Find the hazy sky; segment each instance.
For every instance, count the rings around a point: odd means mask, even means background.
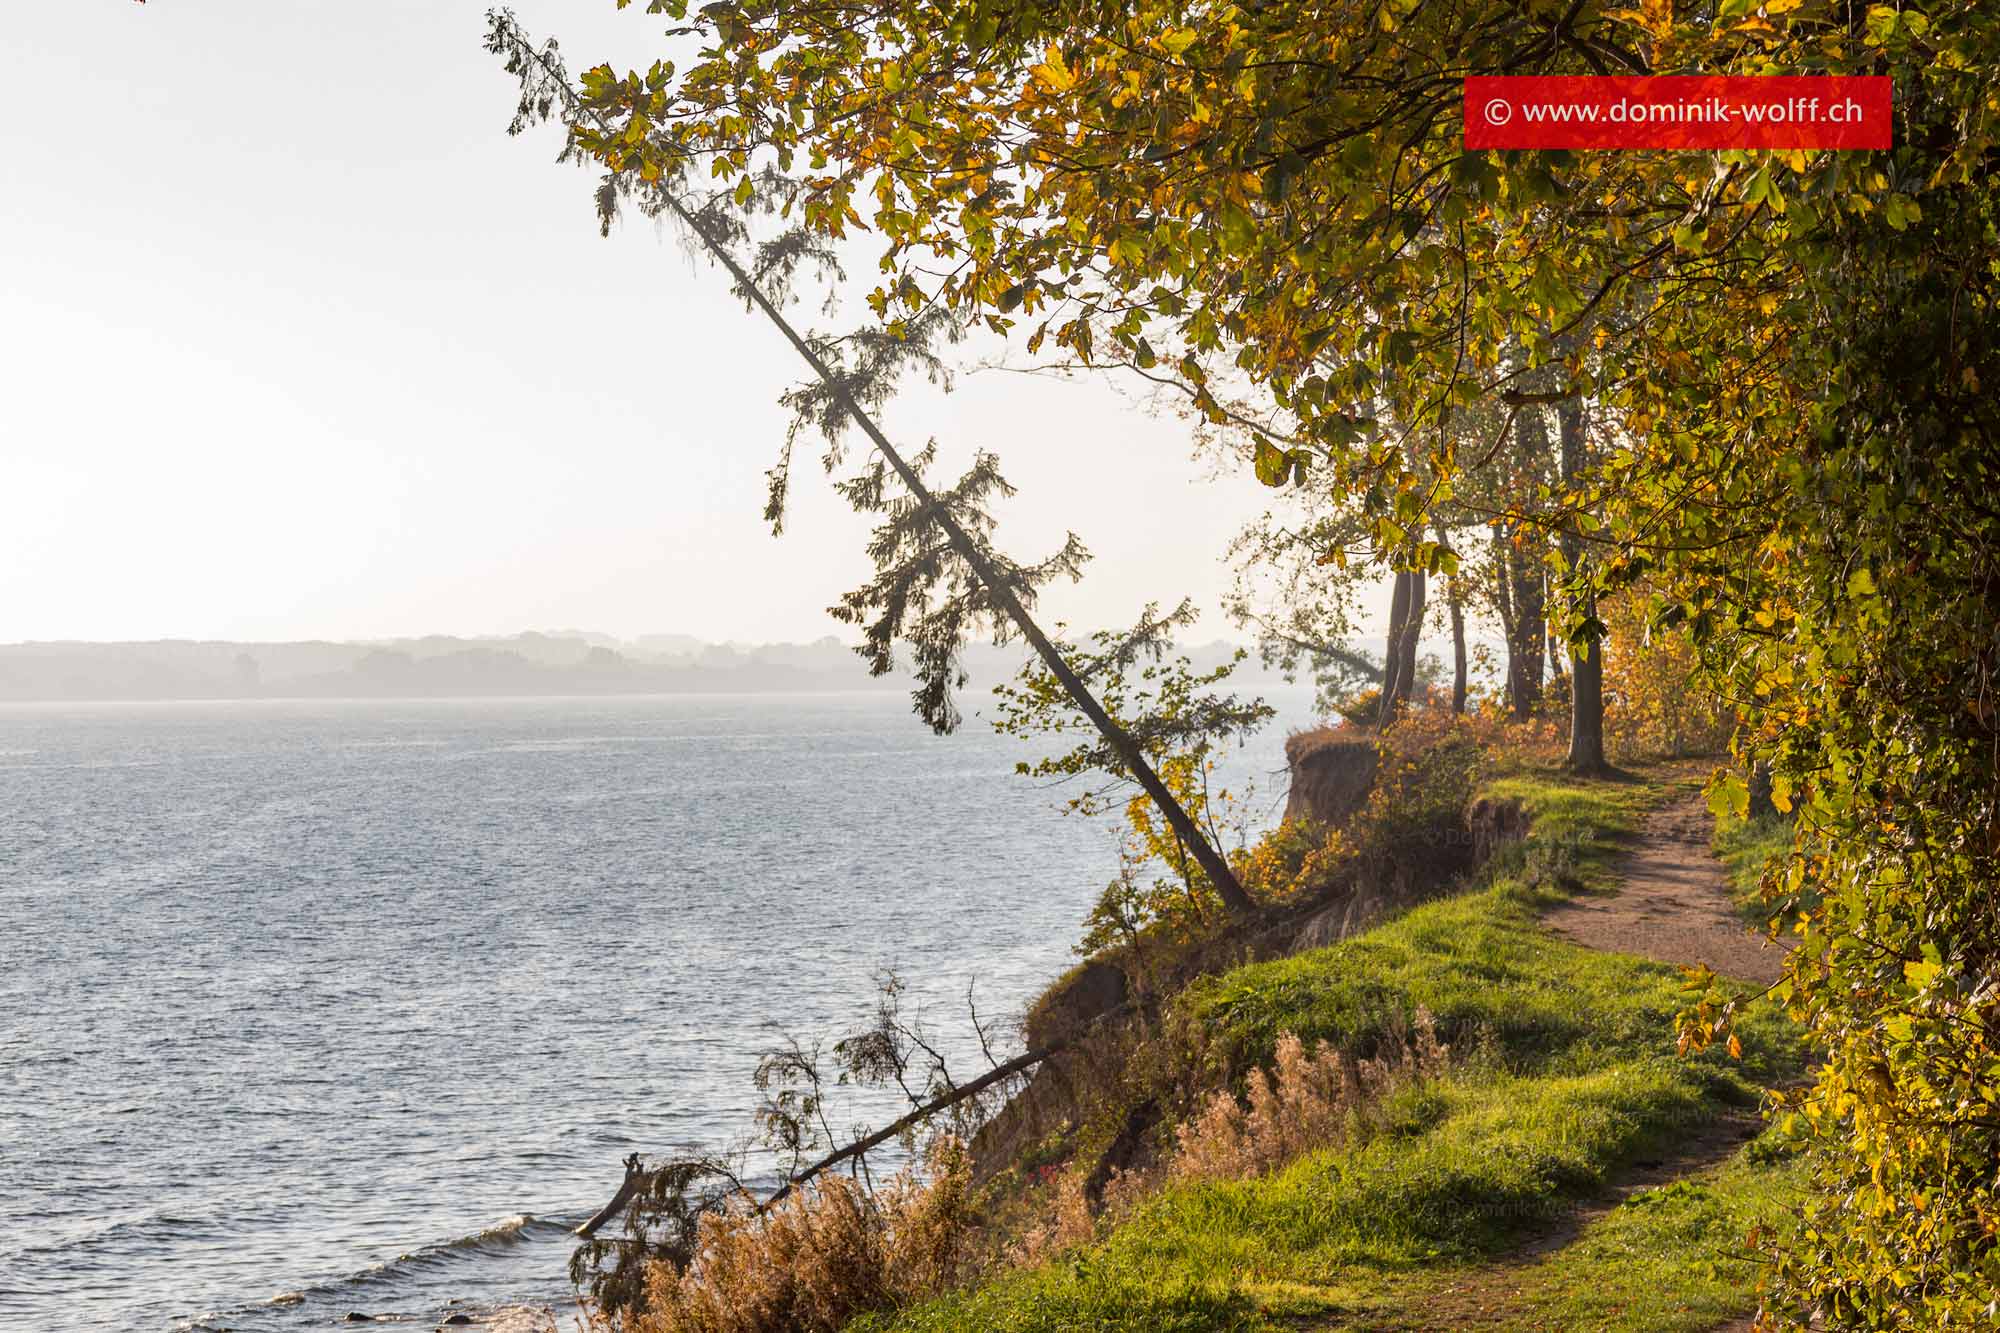
[[[790,349],[726,298],[722,280],[644,222],[599,240],[584,173],[552,165],[554,138],[507,139],[513,86],[482,48],[479,0],[65,0],[18,7],[0,51],[0,246],[5,248],[0,474],[0,639],[198,637],[254,639],[496,633],[555,626],[749,640],[811,638],[838,629],[823,609],[863,576],[862,523],[803,472],[791,533],[774,541],[759,523],[762,479],[783,431],[774,396],[799,375]],[[992,372],[967,377],[950,398],[915,392],[889,414],[894,436],[994,449],[1023,494],[1003,511],[1000,544],[1020,558],[1040,556],[1073,526],[1099,556],[1083,586],[1051,597],[1050,613],[1085,625],[1128,621],[1141,602],[1192,592],[1211,604],[1228,579],[1217,558],[1229,536],[1265,499],[1240,471],[1217,481],[1189,460],[1184,425],[1138,413],[1109,389]],[[601,0],[518,0],[529,27],[561,34],[573,61],[650,59],[660,22]]]

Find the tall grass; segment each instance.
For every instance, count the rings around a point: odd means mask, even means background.
[[[1443,1075],[1448,1065],[1451,1049],[1439,1040],[1430,1014],[1419,1008],[1409,1034],[1394,1033],[1375,1056],[1361,1059],[1323,1040],[1309,1054],[1304,1042],[1290,1031],[1279,1036],[1272,1070],[1255,1069],[1248,1078],[1247,1105],[1228,1091],[1215,1092],[1197,1116],[1180,1128],[1169,1174],[1180,1180],[1239,1178],[1263,1174],[1314,1149],[1361,1140],[1370,1128],[1372,1113],[1391,1091]]]

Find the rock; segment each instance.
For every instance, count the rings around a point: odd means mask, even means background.
[[[461,1312],[450,1315],[442,1321],[442,1325],[469,1325],[477,1322],[469,1315]]]
[[[375,1322],[375,1317],[365,1313],[355,1312],[349,1312],[344,1318],[344,1322],[350,1323],[369,1322]]]

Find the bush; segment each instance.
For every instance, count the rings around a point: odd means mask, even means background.
[[[882,1192],[872,1193],[853,1180],[830,1175],[800,1189],[763,1214],[744,1207],[709,1214],[702,1219],[693,1258],[683,1270],[659,1261],[649,1271],[645,1308],[627,1325],[638,1333],[833,1333],[864,1312],[902,1306],[943,1292],[960,1279],[968,1263],[973,1224],[970,1157],[958,1139],[943,1139],[931,1150],[923,1175],[907,1170]]]
[[[1339,830],[1331,830],[1311,819],[1288,818],[1234,858],[1234,868],[1244,889],[1263,906],[1282,906],[1312,900],[1336,885],[1353,855],[1353,846]]]
[[[1727,745],[1733,721],[1732,713],[1698,683],[1699,658],[1684,631],[1652,628],[1646,621],[1650,589],[1643,586],[1600,602],[1600,614],[1610,631],[1604,657],[1605,734],[1612,751],[1622,759],[1652,754],[1670,757],[1717,753]]]
[[[1241,883],[1261,905],[1283,905],[1313,901],[1354,887],[1443,887],[1443,881],[1470,867],[1471,851],[1465,812],[1485,771],[1491,740],[1472,722],[1433,708],[1414,711],[1379,737],[1359,728],[1328,728],[1302,737],[1309,742],[1372,744],[1378,757],[1366,795],[1343,828],[1329,829],[1309,819],[1288,819],[1233,859]]]

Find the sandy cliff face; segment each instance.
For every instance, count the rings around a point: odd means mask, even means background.
[[[1297,733],[1287,740],[1286,753],[1291,785],[1285,812],[1285,819],[1305,818],[1332,827],[1342,827],[1365,802],[1374,785],[1379,766],[1379,754],[1373,741],[1365,738],[1345,738],[1327,729]]]

